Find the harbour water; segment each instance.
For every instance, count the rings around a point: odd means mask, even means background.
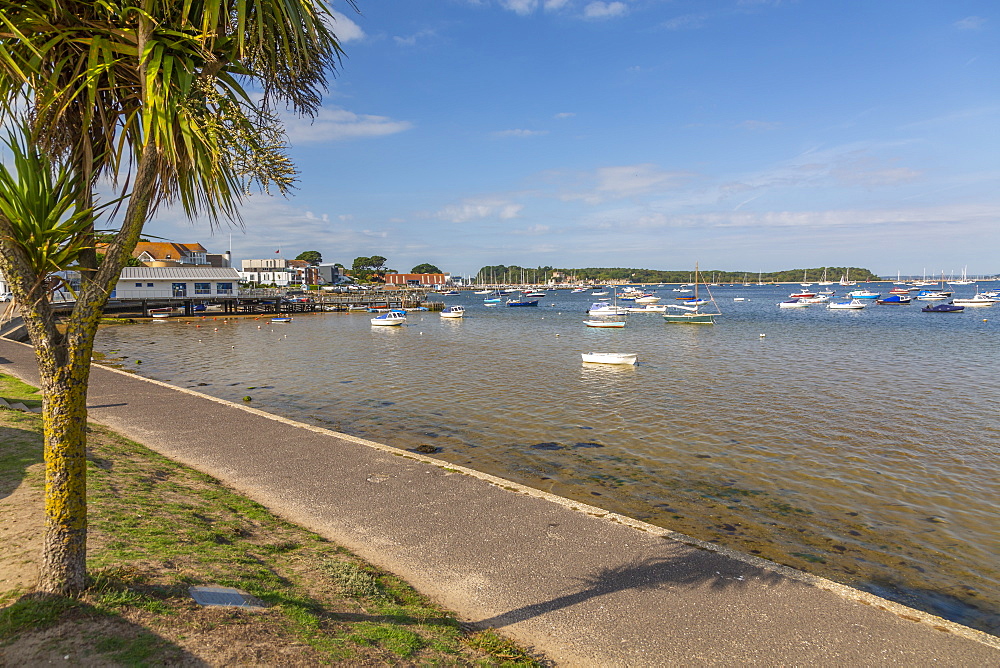
[[[1000,525],[995,508],[1000,497],[1000,392],[995,359],[1000,333],[1000,307],[968,308],[961,314],[922,314],[919,301],[906,306],[870,306],[860,311],[777,308],[798,285],[712,287],[723,314],[715,326],[667,325],[658,314],[631,314],[624,329],[593,329],[582,325],[592,294],[550,291],[537,308],[488,307],[472,292],[442,299],[468,308],[465,319],[447,319],[434,312],[411,312],[403,327],[372,327],[368,313],[322,313],[297,316],[289,324],[272,324],[265,319],[183,319],[107,328],[98,336],[97,351],[123,367],[157,379],[234,401],[250,396],[256,408],[407,449],[434,450],[434,456],[809,571],[1000,635]],[[583,365],[581,352],[638,352],[638,366]],[[655,289],[665,304],[678,295],[668,286]],[[972,295],[974,286],[963,286],[955,296]],[[889,284],[862,286],[887,293]]]

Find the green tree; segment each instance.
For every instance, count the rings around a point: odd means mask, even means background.
[[[411,270],[411,273],[416,274],[438,274],[443,273],[439,268],[432,264],[427,263],[423,263],[416,266]]]
[[[303,260],[314,266],[319,264],[323,261],[321,253],[315,250],[309,250],[301,253],[294,259],[299,260]]]
[[[383,275],[389,271],[385,265],[387,258],[380,256],[370,256],[372,257],[358,256],[354,261],[352,265],[351,274],[356,280],[368,282],[373,281],[384,280]]]
[[[94,335],[109,294],[136,245],[145,222],[160,205],[179,203],[189,218],[238,221],[241,196],[252,187],[285,191],[295,179],[274,105],[283,103],[294,112],[311,115],[319,108],[328,75],[339,63],[342,51],[330,27],[334,20],[323,0],[202,0],[194,3],[169,0],[0,0],[0,122],[28,122],[15,162],[16,176],[8,173],[0,197],[0,268],[8,279],[35,348],[42,388],[46,475],[46,519],[39,589],[50,592],[75,593],[86,584],[86,397]],[[81,269],[81,286],[74,309],[59,328],[45,293],[45,277],[54,264]],[[101,263],[97,262],[94,225],[102,212],[93,205],[96,184],[102,180],[113,184],[127,201]],[[59,187],[48,196],[40,188],[46,184]],[[41,238],[51,241],[38,253]]]

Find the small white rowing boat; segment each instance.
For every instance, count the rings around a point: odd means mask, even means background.
[[[637,362],[637,353],[602,353],[592,352],[590,353],[582,353],[582,362],[587,363],[611,364],[626,365],[635,365]]]

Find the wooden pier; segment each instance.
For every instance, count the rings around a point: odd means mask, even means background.
[[[372,290],[344,293],[285,291],[264,289],[243,291],[237,296],[188,297],[168,298],[130,298],[110,300],[104,310],[108,314],[151,317],[151,312],[168,309],[184,317],[196,317],[207,312],[210,306],[212,313],[227,315],[264,315],[302,313],[323,311],[344,312],[351,310],[381,309],[410,309],[423,307],[432,310],[440,310],[444,304],[428,301],[428,292],[423,290]],[[72,308],[72,304],[67,304],[67,309]]]

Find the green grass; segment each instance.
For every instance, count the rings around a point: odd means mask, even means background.
[[[492,665],[531,666],[542,665],[498,634],[464,631],[453,614],[430,602],[400,579],[366,563],[318,535],[276,517],[262,505],[233,492],[212,477],[183,466],[95,424],[88,435],[88,483],[89,523],[95,540],[88,565],[92,583],[82,599],[23,596],[12,602],[0,598],[0,642],[7,644],[26,632],[45,628],[68,618],[129,620],[127,633],[92,638],[91,650],[121,665],[146,665],[183,651],[169,640],[164,629],[176,625],[175,637],[191,637],[190,624],[198,625],[203,614],[186,593],[190,585],[216,585],[240,588],[268,603],[268,613],[250,617],[276,637],[275,646],[300,643],[312,648],[314,661],[381,664],[403,660],[425,665]],[[38,432],[17,424],[13,439],[19,444],[12,451],[4,445],[0,459],[0,480],[40,460],[41,442]],[[3,412],[0,425],[13,426],[10,419],[22,415],[30,428],[40,422],[37,415]],[[156,619],[157,634],[135,627],[135,620]],[[0,375],[0,388],[11,388],[10,380]],[[29,395],[31,388],[22,385],[17,391]]]

